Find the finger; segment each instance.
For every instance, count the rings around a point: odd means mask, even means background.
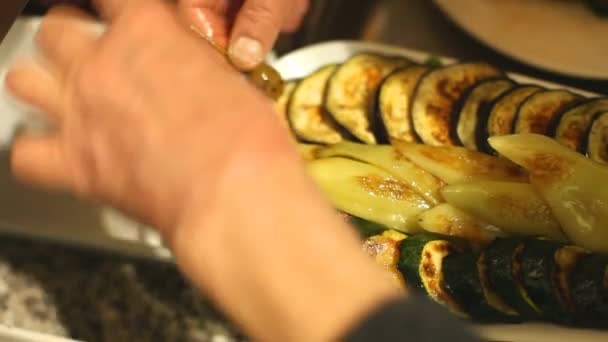
[[[309,0],[300,0],[296,1],[290,15],[284,23],[282,28],[284,32],[291,33],[295,32],[300,26],[304,17],[308,10],[309,6]]]
[[[116,19],[124,10],[127,6],[131,0],[92,0],[93,4],[95,8],[102,18],[110,22]]]
[[[232,15],[236,12],[230,5],[236,4],[241,1],[194,0],[180,0],[178,5],[180,16],[184,18],[188,26],[206,39],[210,39],[220,46],[226,47],[228,42],[228,37],[230,26],[233,20]]]
[[[51,136],[38,137],[26,135],[22,135],[15,140],[11,151],[11,170],[19,181],[36,186],[54,190],[69,190],[69,173],[65,166],[68,164],[57,139]]]
[[[61,92],[60,83],[56,78],[52,72],[39,63],[32,61],[23,61],[13,67],[8,73],[6,77],[6,85],[9,91],[20,101],[35,108],[44,113],[49,115],[56,120],[60,117],[60,106],[58,101],[61,97]]]
[[[98,36],[96,30],[98,27],[93,19],[80,10],[69,7],[62,6],[52,9],[42,23],[39,31],[36,37],[36,43],[38,48],[45,59],[49,62],[61,73],[68,69],[74,61],[81,60],[94,49]]]
[[[229,53],[232,60],[238,67],[247,70],[254,68],[264,61],[266,55],[272,48],[276,40],[283,25],[284,20],[290,11],[290,1],[278,0],[250,0],[245,2],[238,14],[233,28],[231,34]]]

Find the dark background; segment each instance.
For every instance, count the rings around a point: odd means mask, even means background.
[[[566,76],[547,71],[540,70],[500,54],[482,44],[453,24],[434,4],[432,0],[311,0],[311,8],[300,30],[294,34],[283,35],[275,48],[280,55],[303,46],[323,41],[342,39],[354,39],[371,40],[416,49],[434,54],[452,57],[463,60],[479,60],[489,62],[503,69],[603,94],[608,94],[608,80],[591,80]],[[28,14],[43,13],[50,3],[65,2],[78,3],[86,7],[88,0],[31,0],[27,10]],[[608,39],[608,37],[598,37],[598,39]]]

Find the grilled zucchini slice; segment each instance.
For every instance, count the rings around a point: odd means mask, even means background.
[[[452,254],[461,253],[467,248],[463,242],[435,234],[418,234],[401,241],[400,259],[398,264],[398,268],[404,276],[409,288],[427,294],[431,299],[445,307],[453,313],[461,317],[468,317],[461,306],[446,289],[445,284],[443,264],[445,258]]]
[[[519,134],[527,133],[538,134],[546,134],[549,124],[558,113],[565,108],[582,99],[582,97],[569,91],[559,89],[557,90],[548,90],[537,93],[526,99],[519,107],[512,131]]]
[[[417,223],[417,218],[420,213],[430,208],[429,204],[409,186],[381,169],[366,163],[344,158],[323,158],[308,163],[309,174],[335,208],[348,214],[381,224],[389,228],[408,233],[415,233],[421,231]]]
[[[417,137],[414,132],[410,114],[410,110],[415,89],[419,81],[422,77],[430,68],[425,66],[420,66],[416,65],[397,70],[388,76],[382,84],[378,93],[377,105],[376,112],[380,119],[379,131],[385,135],[383,138],[384,142],[395,139],[407,142],[417,142]]]
[[[322,144],[334,144],[343,141],[345,134],[325,110],[323,104],[327,82],[337,68],[337,65],[329,65],[319,69],[311,75],[302,80],[294,90],[288,105],[288,119],[292,130],[299,139],[303,141]]]
[[[600,112],[608,112],[608,98],[595,98],[583,102],[558,114],[551,123],[548,132],[548,134],[567,147],[576,151],[582,152],[585,144],[585,138],[594,119]]]
[[[591,253],[577,246],[564,246],[555,253],[555,258],[556,268],[553,276],[555,284],[556,294],[564,311],[567,313],[564,317],[568,319],[557,318],[559,322],[573,323],[572,319],[576,317],[577,313],[577,308],[574,300],[571,283],[571,278],[574,269],[581,260],[591,255]]]
[[[532,320],[540,318],[540,311],[530,298],[528,293],[523,284],[522,263],[522,253],[524,249],[524,239],[508,238],[506,239],[496,239],[483,253],[486,264],[489,281],[491,285],[502,298],[525,319],[530,319]]]
[[[594,119],[587,134],[587,139],[584,148],[585,154],[594,161],[604,164],[608,164],[608,111],[597,115]]]
[[[397,268],[400,254],[400,244],[407,236],[396,231],[388,230],[379,235],[373,236],[365,240],[363,244],[363,250],[369,255],[374,258],[375,262],[386,270],[389,276],[398,288],[405,290],[406,288],[406,283],[402,275]]]
[[[470,87],[482,80],[503,75],[503,72],[492,66],[484,63],[461,63],[435,69],[424,75],[418,84],[414,94],[411,115],[415,131],[421,141],[428,145],[434,146],[449,145],[457,145],[451,133],[451,128],[455,124],[453,113],[455,104]]]
[[[513,124],[519,107],[526,99],[534,94],[543,90],[540,86],[532,85],[519,85],[506,92],[497,98],[489,107],[487,116],[488,118],[486,126],[481,135],[482,144],[480,144],[481,150],[487,153],[496,154],[487,141],[488,137],[507,135],[512,133]]]
[[[463,253],[461,254],[451,254],[444,258],[443,264],[443,268],[445,287],[455,301],[461,304],[465,311],[473,320],[484,323],[509,322],[515,322],[518,316],[513,314],[510,315],[498,310],[489,303],[484,291],[480,277],[478,266],[477,268],[479,255],[475,253]]]
[[[577,323],[583,326],[598,328],[608,328],[608,258],[604,256],[595,255],[584,258],[577,264],[572,272],[571,283],[572,294],[577,310]]]
[[[562,305],[562,301],[559,297],[560,293],[557,290],[557,284],[555,281],[555,274],[557,267],[555,255],[563,246],[559,243],[553,241],[537,239],[529,239],[524,244],[524,248],[521,255],[521,270],[523,285],[527,292],[530,299],[540,311],[542,318],[557,322],[567,322],[572,319],[566,309]]]
[[[360,141],[370,144],[376,144],[378,140],[374,133],[373,120],[375,95],[379,86],[386,76],[396,69],[413,63],[405,58],[395,58],[363,53],[352,57],[339,67],[330,79],[328,83],[327,95],[325,101],[325,107],[335,120]]]
[[[515,83],[511,80],[507,78],[499,78],[482,81],[473,87],[465,94],[457,107],[453,115],[456,123],[455,127],[454,138],[461,145],[471,150],[479,150],[479,139],[482,129],[485,128],[487,121],[487,111],[484,110],[486,106],[506,91],[513,87]]]

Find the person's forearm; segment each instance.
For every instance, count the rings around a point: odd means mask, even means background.
[[[224,177],[213,206],[203,217],[192,211],[176,233],[174,245],[178,262],[195,281],[254,338],[266,340],[295,341],[335,340],[378,304],[399,295],[389,278],[362,253],[356,234],[338,217],[317,192],[306,176],[295,152],[286,137],[262,129],[256,142],[238,150]],[[180,249],[180,245],[195,243],[199,248]],[[201,191],[200,196],[208,196]]]

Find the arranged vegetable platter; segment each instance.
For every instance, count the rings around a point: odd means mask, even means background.
[[[571,336],[591,341],[608,339],[608,313],[608,127],[608,97],[508,73],[487,63],[431,57],[427,54],[384,45],[342,41],[321,44],[301,49],[276,61],[275,66],[288,81],[283,96],[276,102],[277,112],[296,141],[313,180],[344,217],[361,231],[363,250],[383,266],[398,287],[422,293],[463,319],[476,323],[488,338],[512,341],[551,340],[550,336]]]

